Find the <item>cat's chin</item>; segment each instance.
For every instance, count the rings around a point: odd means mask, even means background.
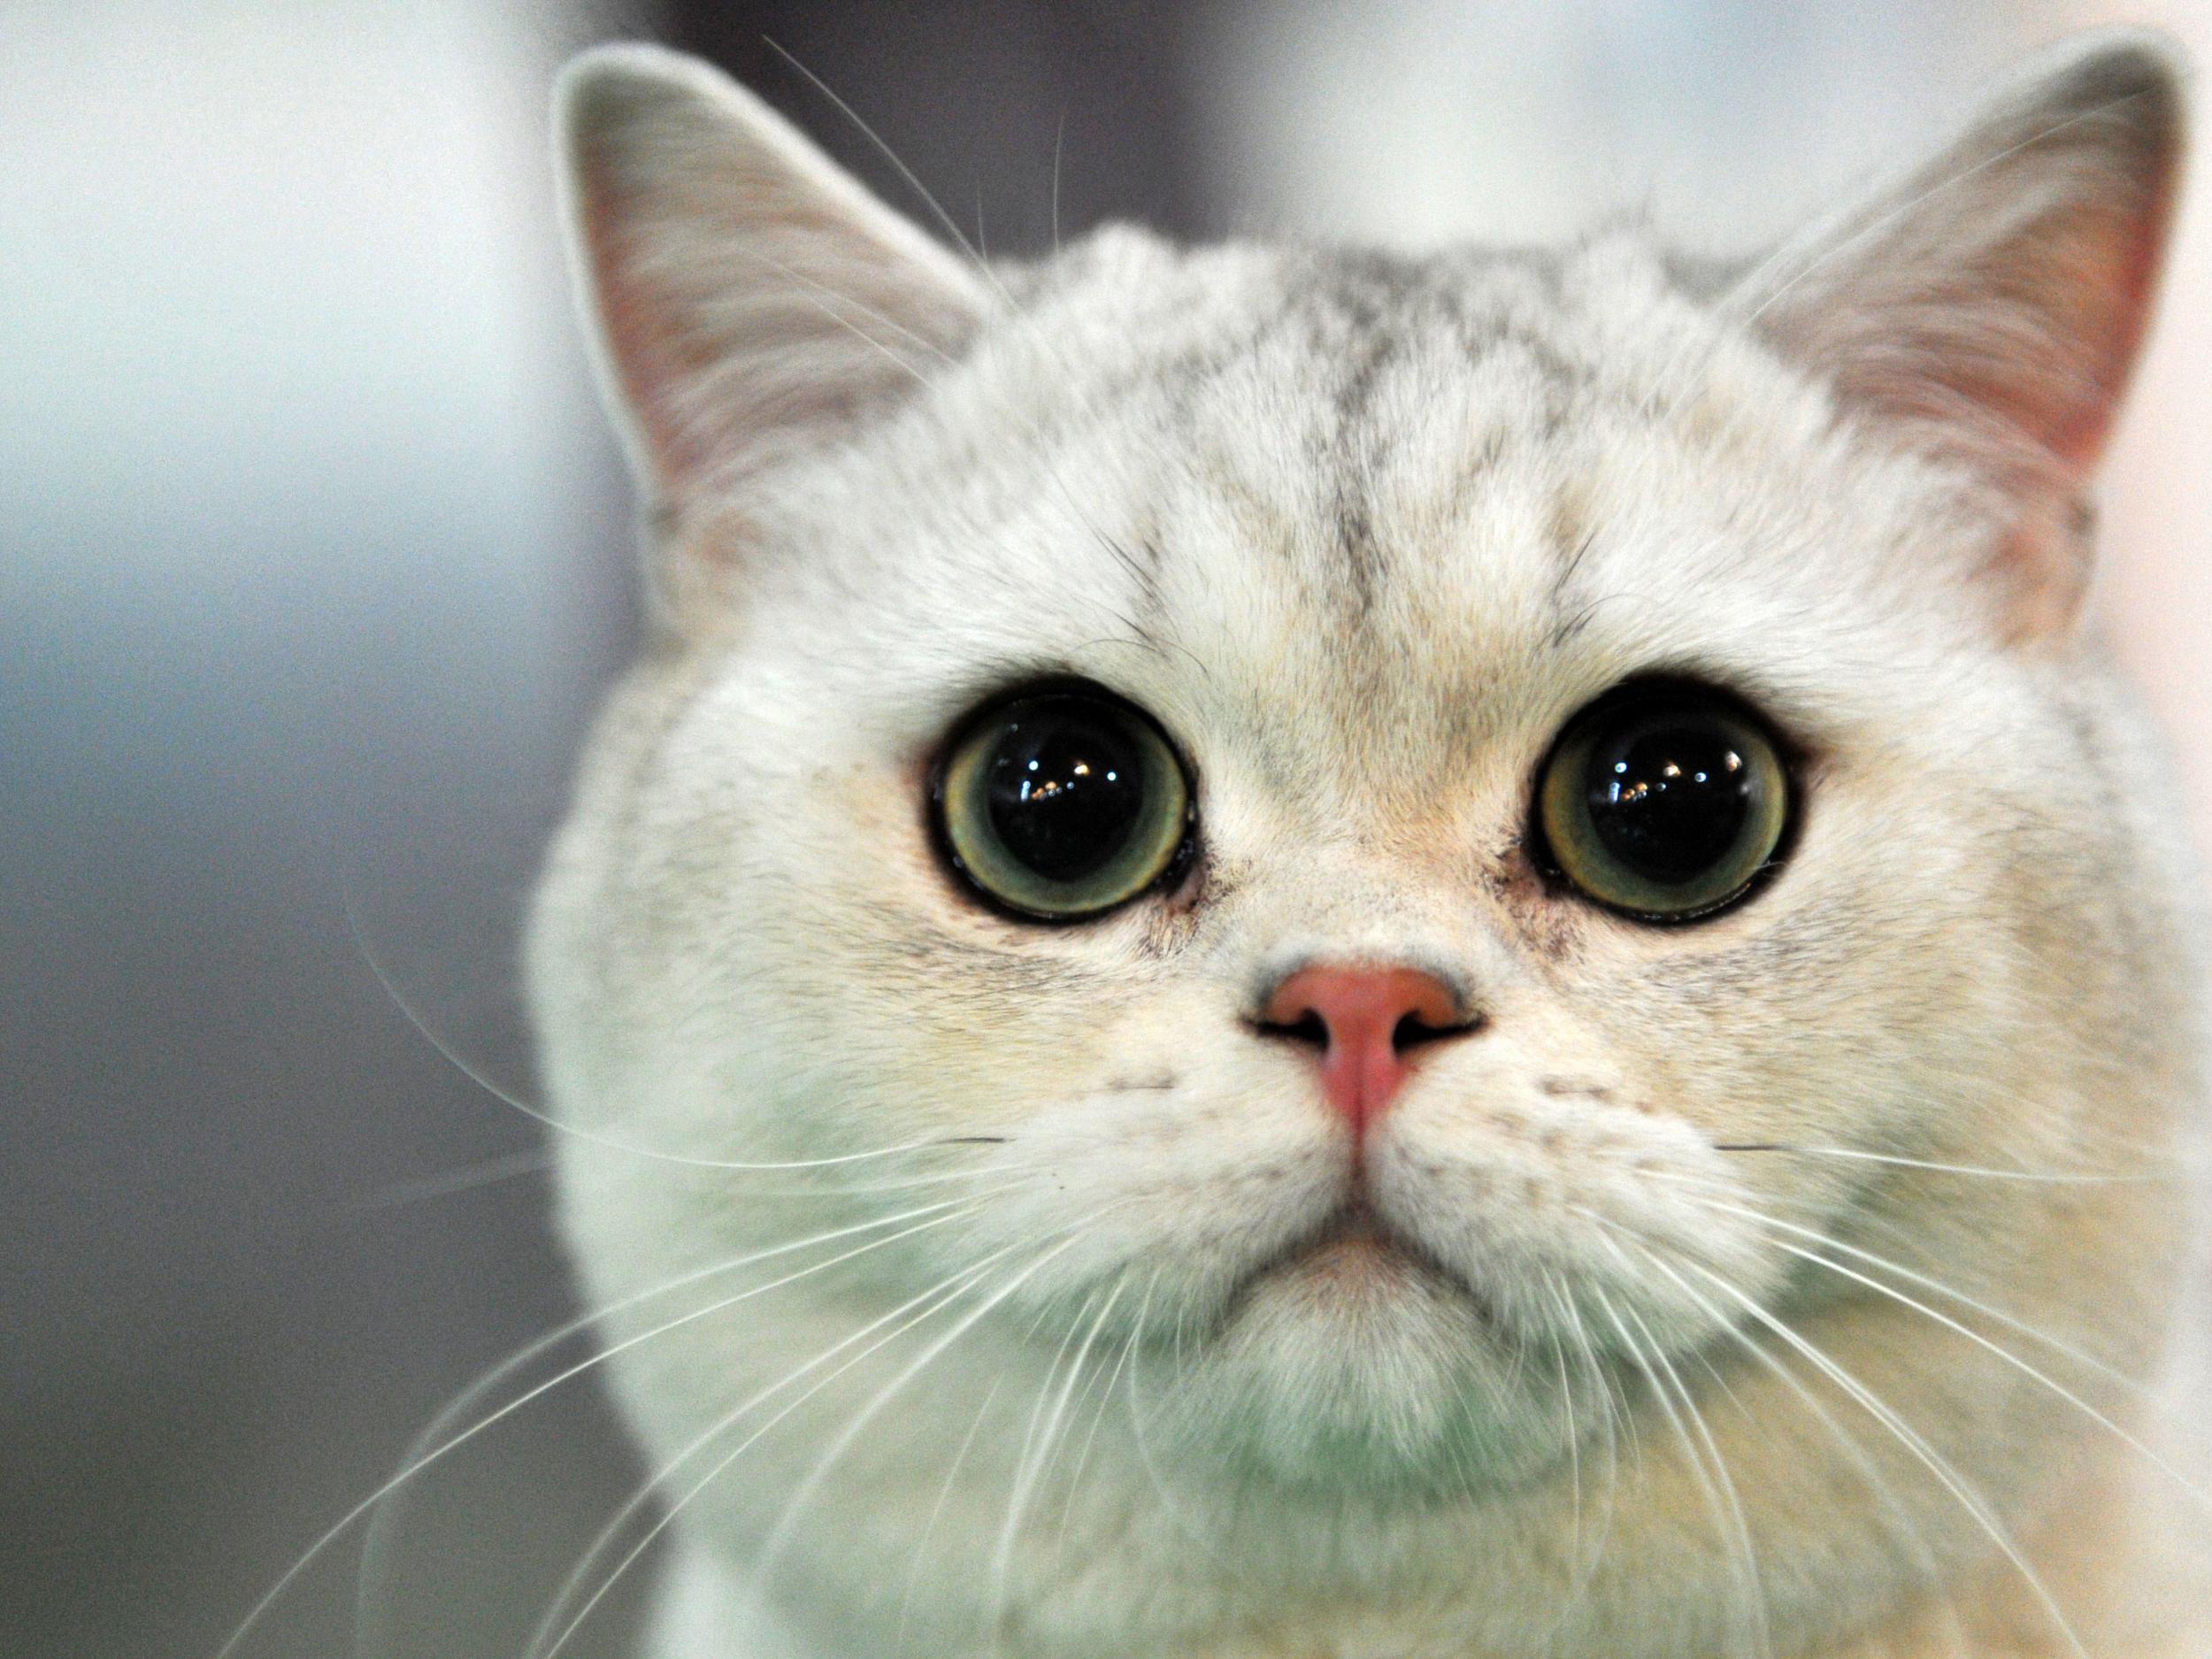
[[[1249,1271],[1230,1300],[1210,1342],[1188,1358],[1168,1413],[1196,1452],[1277,1484],[1385,1498],[1455,1496],[1522,1485],[1565,1457],[1571,1425],[1555,1398],[1532,1394],[1478,1290],[1408,1240],[1389,1231],[1363,1205],[1353,1204]]]

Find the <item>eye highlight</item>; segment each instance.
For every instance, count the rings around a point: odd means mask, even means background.
[[[1024,916],[1050,922],[1098,916],[1149,889],[1185,860],[1194,823],[1191,794],[1182,764],[1152,719],[1102,691],[1073,687],[1033,693],[987,709],[966,722],[946,755],[933,795],[938,827],[955,867],[987,898]]]
[[[1647,922],[1679,923],[1709,916],[1745,896],[1775,862],[1790,825],[1793,790],[1779,746],[1763,723],[1730,700],[1694,687],[1654,685],[1611,693],[1571,719],[1545,764],[1536,791],[1537,841],[1552,871],[1600,905]]]

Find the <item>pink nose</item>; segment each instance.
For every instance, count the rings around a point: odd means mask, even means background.
[[[1431,1040],[1474,1029],[1456,995],[1435,976],[1411,968],[1319,964],[1293,972],[1276,987],[1261,1015],[1264,1028],[1320,1047],[1320,1076],[1325,1095],[1360,1139],[1396,1094],[1409,1072],[1409,1051]]]

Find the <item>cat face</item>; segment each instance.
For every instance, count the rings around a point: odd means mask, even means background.
[[[2027,1183],[1901,1210],[1898,1161],[2041,1169],[2105,1133],[2117,1048],[2157,1052],[2160,905],[2109,880],[2151,856],[2126,724],[2070,636],[2083,549],[2070,505],[2116,379],[2064,355],[2131,348],[2135,322],[2035,334],[2057,356],[1965,388],[1942,307],[2019,218],[1993,204],[1978,242],[1962,204],[1910,305],[1878,293],[1924,228],[1865,215],[1727,286],[1685,275],[1632,230],[1555,256],[1173,249],[1133,231],[1103,232],[1037,269],[980,278],[861,197],[770,115],[680,65],[631,57],[579,86],[579,219],[633,449],[655,501],[665,639],[616,699],[541,897],[533,967],[556,1102],[582,1130],[565,1176],[580,1262],[607,1294],[839,1227],[907,1230],[797,1302],[749,1306],[738,1336],[677,1340],[625,1379],[648,1434],[680,1445],[730,1406],[733,1376],[771,1378],[887,1310],[992,1307],[975,1340],[1044,1401],[1071,1354],[1135,1356],[1160,1454],[1202,1481],[1407,1503],[1557,1482],[1631,1393],[1671,1415],[1746,1328],[1836,1296],[1787,1246],[1899,1226],[1980,1283],[2047,1201]],[[2133,171],[2136,208],[2065,246],[2141,266],[2164,201],[2136,119],[2098,132]],[[1882,362],[1839,367],[1867,330],[1844,313],[1893,303]],[[903,1410],[967,1417],[918,1385]],[[2070,97],[2109,104],[2111,63]],[[1967,142],[1993,154],[2019,108]]]

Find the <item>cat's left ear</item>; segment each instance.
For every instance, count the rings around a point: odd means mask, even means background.
[[[726,492],[912,395],[918,381],[967,344],[987,308],[987,290],[975,272],[879,201],[773,111],[703,61],[647,45],[596,48],[566,66],[557,95],[556,127],[572,254],[615,418],[641,485],[657,509],[680,508],[704,493]]]
[[[2101,456],[2145,331],[2168,237],[2185,133],[2181,73],[2172,51],[2156,38],[2127,33],[2095,35],[2062,49],[1998,96],[1933,159],[1762,265],[1738,296],[1757,325],[1796,359],[1831,377],[1845,403],[1897,426],[1909,442],[1967,463],[2021,511],[1996,571],[2008,632],[2023,639],[2062,631],[2078,612],[2090,572],[2080,495]]]

